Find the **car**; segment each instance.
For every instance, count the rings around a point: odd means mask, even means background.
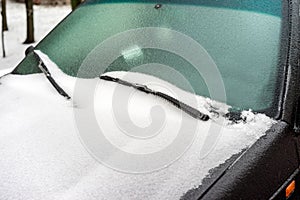
[[[24,59],[9,73],[0,78],[1,111],[0,119],[1,151],[0,199],[216,199],[299,199],[299,151],[300,113],[299,92],[299,0],[282,1],[278,0],[247,1],[235,0],[139,1],[125,1],[87,0],[70,14],[37,45],[26,50]]]

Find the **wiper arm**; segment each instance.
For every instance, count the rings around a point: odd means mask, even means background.
[[[175,106],[188,114],[193,117],[200,120],[204,121],[208,121],[210,118],[209,116],[190,106],[168,95],[158,91],[153,90],[149,88],[145,85],[134,83],[128,82],[124,80],[117,78],[105,75],[98,77],[101,79],[107,81],[115,82],[129,87],[132,87],[140,91],[149,94],[153,94],[151,95],[157,96],[165,100],[166,100]]]
[[[39,69],[43,72],[52,85],[60,95],[61,95],[67,99],[69,99],[71,98],[56,82],[52,76],[50,72],[38,54],[34,51],[34,47],[32,46],[31,46],[26,49],[25,54],[27,55],[32,52],[34,56],[37,60],[38,61],[38,65]]]

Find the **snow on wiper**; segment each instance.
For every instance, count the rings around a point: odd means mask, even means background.
[[[71,98],[57,83],[52,76],[50,72],[46,66],[43,61],[38,54],[34,51],[34,47],[32,46],[31,46],[26,49],[25,54],[28,55],[29,53],[33,53],[34,57],[38,60],[38,66],[39,68],[45,75],[50,82],[53,87],[55,88],[58,93],[67,99],[69,99]]]
[[[112,76],[102,75],[104,76],[100,76],[99,78],[106,81],[116,82],[116,83],[130,87],[132,87],[140,91],[149,94],[153,94],[151,95],[157,96],[165,100],[166,100],[175,106],[188,114],[193,117],[200,120],[204,121],[208,121],[210,118],[209,116],[190,106],[168,95],[158,91],[153,90],[149,88],[145,85],[134,83],[128,82],[124,80],[118,78],[110,77]]]

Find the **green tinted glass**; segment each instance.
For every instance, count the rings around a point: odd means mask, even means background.
[[[36,48],[47,54],[65,73],[74,76],[78,76],[78,70],[88,55],[97,47],[109,38],[128,30],[146,27],[160,27],[173,30],[186,35],[198,42],[209,54],[219,69],[225,86],[228,104],[243,109],[263,110],[272,106],[277,78],[278,55],[280,42],[281,18],[281,1],[229,0],[225,1],[213,0],[197,0],[192,1],[89,1],[75,11],[46,37]],[[196,94],[203,96],[210,96],[207,87],[203,78],[188,61],[179,55],[161,49],[147,48],[142,48],[139,55],[129,62],[121,55],[104,68],[100,65],[102,61],[90,59],[90,65],[94,67],[79,76],[88,78],[97,77],[101,71],[126,71],[133,70],[137,66],[149,63],[157,63],[172,67],[183,75],[190,83]],[[168,73],[155,68],[144,72],[161,78],[184,89],[188,89]],[[17,73],[39,72],[36,68],[30,68],[29,56],[18,66]],[[161,8],[155,9],[156,3],[162,3]],[[168,39],[167,35],[159,35],[158,37]],[[107,51],[111,51],[108,45]],[[119,51],[125,51],[125,47]]]

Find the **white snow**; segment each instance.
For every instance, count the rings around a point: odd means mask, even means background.
[[[246,122],[232,124],[224,119],[226,123],[222,124],[220,119],[215,118],[206,122],[196,120],[197,128],[196,135],[192,144],[182,157],[167,167],[150,173],[140,174],[125,173],[111,169],[96,161],[87,151],[80,140],[73,112],[79,109],[83,110],[93,106],[98,123],[103,129],[108,140],[122,150],[133,153],[147,153],[157,151],[172,143],[180,126],[180,122],[184,119],[190,122],[195,122],[195,119],[184,113],[167,102],[156,97],[138,92],[132,88],[118,85],[116,83],[95,79],[90,80],[80,79],[82,83],[88,85],[92,82],[98,84],[94,95],[95,105],[86,105],[85,96],[73,96],[74,86],[76,79],[62,73],[54,63],[43,53],[38,52],[57,81],[72,97],[72,101],[68,101],[58,94],[47,80],[43,74],[38,74],[22,76],[16,75],[9,75],[0,79],[0,111],[0,167],[0,199],[11,200],[35,199],[51,200],[55,199],[66,200],[133,199],[140,200],[155,199],[178,199],[188,190],[200,185],[204,177],[208,175],[209,170],[218,166],[223,163],[233,155],[252,145],[257,139],[264,135],[266,130],[276,122],[263,114],[254,114],[250,111],[242,112]],[[158,105],[163,109],[166,115],[165,123],[159,135],[143,141],[126,137],[116,124],[112,110],[113,93],[116,87],[120,87],[123,95],[131,94],[128,107],[130,119],[139,127],[145,127],[151,123],[150,112],[152,107]],[[108,75],[122,78],[134,82],[147,85],[151,88],[163,91],[187,103],[191,103],[201,111],[207,113],[207,108],[212,106],[224,113],[229,109],[227,105],[185,92],[162,80],[148,75],[129,72],[110,72]],[[212,133],[210,127],[218,127],[222,126],[221,134],[214,149],[205,157],[200,156],[201,149],[207,136]],[[197,99],[196,104],[190,100]]]
[[[6,56],[4,59],[2,56],[2,47],[0,47],[1,51],[0,56],[0,76],[9,72],[13,70],[20,61],[24,58],[25,54],[25,49],[31,45],[35,45],[54,28],[56,24],[60,22],[71,10],[71,6],[55,6],[57,7],[49,6],[44,6],[40,5],[38,6],[34,5],[34,15],[35,37],[35,44],[23,44],[26,38],[26,11],[24,3],[16,3],[11,1],[7,1],[7,15],[8,25],[9,31],[5,31],[5,44]]]

